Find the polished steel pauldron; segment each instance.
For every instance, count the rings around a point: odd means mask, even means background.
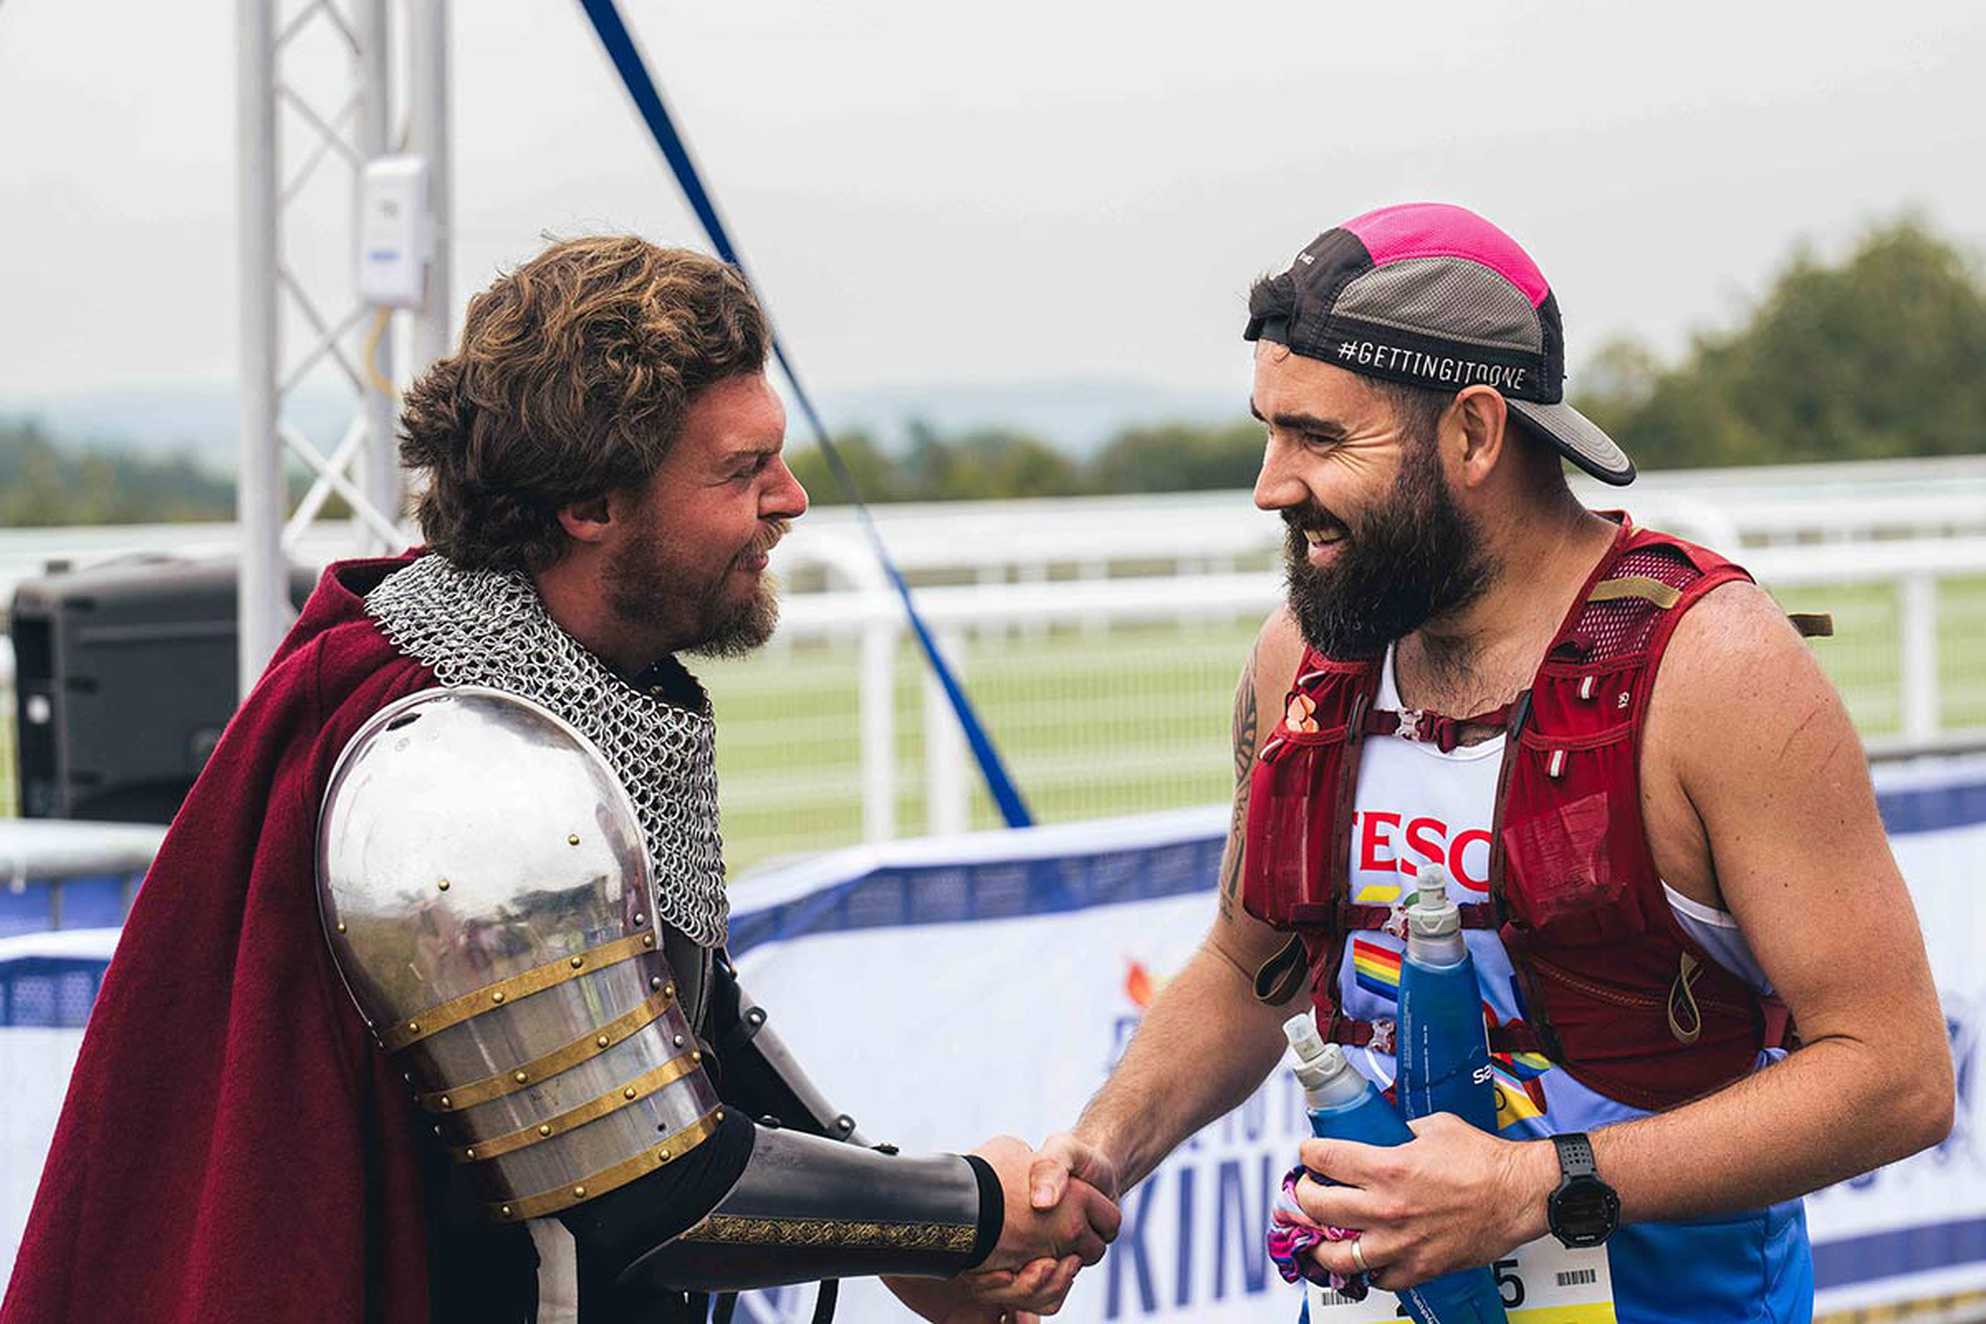
[[[644,825],[617,772],[586,737],[539,703],[494,689],[467,685],[423,691],[383,708],[352,737],[333,771],[319,823],[317,883],[326,932],[343,979],[381,1047],[397,1055],[456,1158],[483,1171],[493,1218],[522,1219],[555,1212],[626,1183],[678,1157],[712,1133],[722,1116],[663,946],[667,933],[657,925]]]

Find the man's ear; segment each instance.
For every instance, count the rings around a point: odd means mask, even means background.
[[[1460,480],[1465,487],[1480,486],[1496,468],[1509,440],[1508,406],[1500,393],[1488,385],[1478,384],[1458,392],[1450,409],[1450,416],[1461,429],[1463,443],[1460,458]]]
[[[579,543],[596,544],[606,541],[613,531],[616,513],[613,502],[606,495],[559,508],[556,516],[568,536]]]

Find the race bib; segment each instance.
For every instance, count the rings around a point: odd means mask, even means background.
[[[1511,1324],[1617,1324],[1606,1248],[1571,1250],[1549,1236],[1518,1247],[1511,1257],[1499,1260],[1491,1268]],[[1377,1324],[1408,1321],[1397,1296],[1374,1287],[1362,1302],[1353,1302],[1327,1287],[1308,1283],[1310,1318],[1313,1324]]]

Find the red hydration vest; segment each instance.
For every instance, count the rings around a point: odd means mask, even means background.
[[[1665,534],[1635,528],[1623,514],[1616,540],[1581,590],[1527,690],[1505,709],[1460,721],[1427,713],[1374,710],[1381,660],[1337,661],[1307,648],[1280,721],[1251,773],[1242,901],[1251,916],[1297,937],[1257,975],[1257,992],[1268,1001],[1285,1001],[1307,969],[1320,1027],[1329,1041],[1391,1049],[1392,1023],[1353,1021],[1336,1006],[1339,971],[1349,933],[1400,927],[1392,907],[1351,904],[1348,883],[1352,815],[1361,744],[1369,734],[1432,740],[1452,749],[1462,723],[1500,723],[1507,731],[1492,821],[1487,901],[1461,906],[1464,928],[1497,928],[1517,975],[1525,1016],[1488,1029],[1492,1052],[1541,1052],[1602,1096],[1655,1111],[1707,1093],[1751,1072],[1761,1048],[1790,1040],[1784,1008],[1717,964],[1676,921],[1649,850],[1641,809],[1638,762],[1649,699],[1663,652],[1683,614],[1713,588],[1750,575],[1714,553]]]

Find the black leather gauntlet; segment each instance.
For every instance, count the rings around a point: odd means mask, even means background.
[[[759,1127],[742,1177],[711,1211],[678,1236],[636,1258],[619,1277],[622,1288],[727,1291],[841,1277],[882,1274],[951,1277],[982,1262],[993,1249],[1004,1219],[1004,1203],[997,1178],[982,1159],[952,1155],[913,1157],[888,1154],[782,1130]]]

